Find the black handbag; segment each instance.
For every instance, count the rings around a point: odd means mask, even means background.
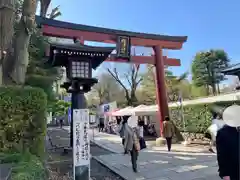
[[[141,138],[139,139],[140,149],[145,149],[146,147],[146,143],[144,139],[145,138]]]

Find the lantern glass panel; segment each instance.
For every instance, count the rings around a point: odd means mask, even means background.
[[[72,77],[75,78],[89,78],[89,62],[82,62],[76,61],[72,61]]]

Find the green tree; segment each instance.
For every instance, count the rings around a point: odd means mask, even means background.
[[[46,60],[44,59],[45,53],[49,39],[43,36],[40,31],[39,29],[35,28],[34,31],[31,36],[29,43],[28,51],[29,55],[29,62],[26,75],[25,84],[26,85],[28,85],[42,88],[48,96],[48,100],[50,101],[54,101],[56,96],[55,95],[53,91],[53,83],[61,79],[61,75],[60,68],[55,68],[45,63]],[[43,17],[47,16],[50,18],[57,18],[55,17],[62,15],[59,11],[59,7],[54,8],[51,12],[50,14],[46,14],[47,9],[49,5],[49,1],[47,0],[43,1],[43,0],[41,2],[41,14]]]
[[[192,84],[190,85],[191,91],[191,99],[197,98],[200,97],[204,97],[208,95],[206,87],[204,86],[197,87],[196,85]]]
[[[63,100],[60,100],[56,101],[52,104],[51,109],[53,113],[53,116],[59,116],[66,115],[68,111],[68,108],[72,105],[68,102],[62,101]]]
[[[6,51],[6,56],[3,57],[1,52],[1,61],[0,65],[2,65],[2,77],[3,83],[7,85],[10,84],[24,84],[26,79],[26,75],[29,63],[29,52],[28,52],[32,34],[36,31],[35,22],[35,17],[38,1],[39,0],[20,0],[16,1],[10,0],[6,0],[6,3],[4,0],[4,8],[6,4],[6,9],[11,11],[4,11],[0,14],[0,18],[3,19],[1,26],[3,26],[4,32],[0,37],[7,37],[8,41],[6,41],[6,38],[1,38],[2,50]],[[58,11],[58,7],[54,8],[51,13],[47,16],[47,11],[51,0],[41,0],[41,8],[40,10],[43,17],[47,17],[54,18],[62,14]],[[17,5],[12,3],[18,2]],[[10,17],[10,20],[5,19]],[[15,30],[14,27],[14,22],[15,24]]]
[[[218,92],[216,87],[220,82],[224,80],[224,78],[223,74],[221,74],[220,70],[227,67],[229,64],[229,59],[227,54],[224,50],[220,50],[216,49],[218,50],[212,50],[205,52],[201,52],[197,53],[193,60],[191,69],[192,71],[192,79],[194,83],[197,87],[206,86],[207,89],[209,94],[209,86],[210,86],[214,95]]]
[[[48,96],[48,100],[53,100],[55,99],[55,95],[53,91],[53,85],[54,81],[60,78],[60,76],[59,72],[57,68],[54,68],[45,63],[44,64],[44,59],[43,59],[46,47],[46,41],[47,39],[43,37],[39,31],[36,31],[31,37],[30,41],[29,50],[29,63],[27,71],[25,85],[28,85],[36,87],[42,88]]]
[[[139,101],[143,104],[155,104],[156,102],[156,87],[154,73],[154,66],[150,65],[147,65],[146,71],[142,74],[142,81],[137,93]]]
[[[190,97],[190,85],[188,81],[186,79],[188,75],[188,73],[184,73],[178,77],[173,75],[173,72],[172,72],[167,69],[165,69],[165,78],[168,97],[169,102],[173,101],[177,101],[179,97],[179,93],[181,90],[184,99],[189,99]],[[155,77],[155,73],[154,66],[150,65],[147,66],[147,70],[142,76],[143,80],[141,84],[141,92],[139,96],[141,97],[141,101],[146,103],[144,104],[153,104],[157,103],[156,100],[156,92]]]

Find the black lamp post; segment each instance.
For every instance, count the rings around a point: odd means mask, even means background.
[[[99,81],[95,78],[92,78],[92,69],[96,69],[110,54],[114,49],[114,47],[99,47],[87,46],[80,44],[50,44],[50,51],[48,63],[49,63],[53,66],[66,66],[67,80],[61,87],[66,88],[67,92],[72,94],[71,103],[72,101],[71,124],[70,141],[70,145],[72,148],[74,144],[73,141],[73,125],[74,123],[73,114],[73,110],[86,109],[87,106],[84,94],[92,89],[90,88]],[[75,175],[75,180],[89,180],[89,167],[85,166],[80,166],[74,169]]]

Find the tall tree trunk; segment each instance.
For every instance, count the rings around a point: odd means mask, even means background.
[[[209,85],[206,85],[206,89],[207,93],[206,91],[207,96],[209,96],[209,90],[210,92],[209,87]]]
[[[215,97],[216,93],[216,88],[215,84],[211,84],[213,96],[214,95]]]
[[[218,82],[217,85],[218,94],[220,94],[220,87]]]
[[[14,40],[14,44],[13,49],[14,47],[14,52],[13,61],[11,65],[14,68],[11,68],[7,77],[7,83],[12,81],[16,84],[24,84],[25,80],[25,77],[29,61],[29,57],[28,48],[31,35],[33,33],[35,26],[35,16],[37,4],[37,0],[24,0],[23,5],[21,18],[17,25],[16,31],[16,35]],[[9,78],[11,78],[11,81],[9,81]]]
[[[11,47],[12,39],[14,32],[14,26],[15,14],[15,10],[16,0],[0,0],[0,85],[2,85],[3,81],[3,63],[6,56],[5,55],[7,52],[8,54],[8,49]]]

